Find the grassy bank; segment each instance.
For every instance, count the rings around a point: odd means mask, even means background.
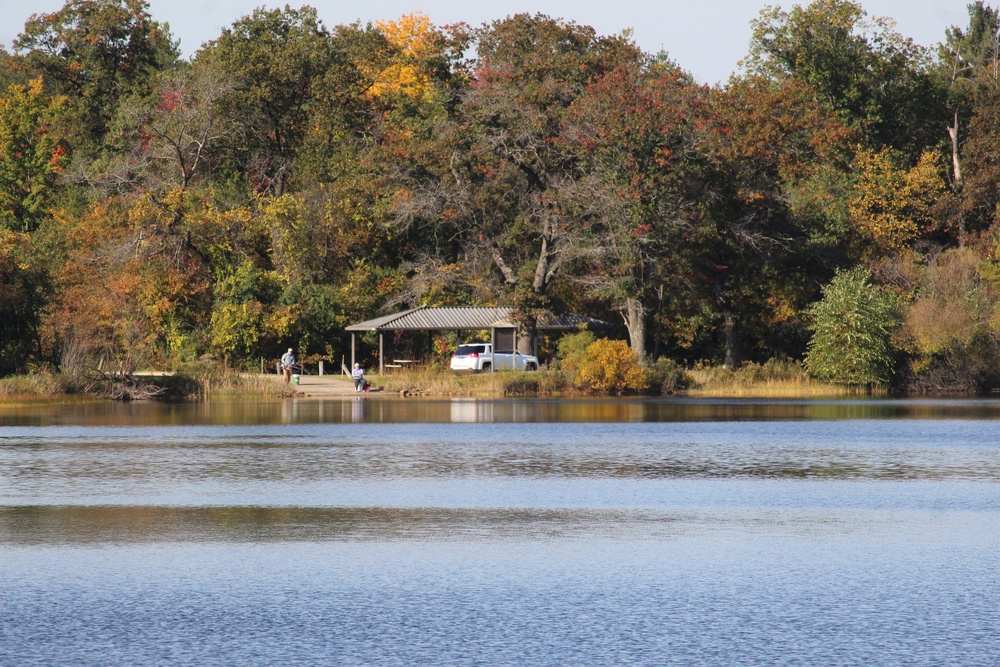
[[[126,400],[198,400],[230,396],[279,396],[287,390],[274,376],[246,373],[213,364],[193,364],[169,373],[152,372],[140,373],[122,378],[99,376],[84,378],[70,378],[60,374],[47,371],[32,374],[12,376],[0,379],[0,402],[8,403],[42,399],[74,397],[79,398]]]
[[[380,376],[378,384],[384,391],[410,395],[424,395],[478,397],[535,396],[551,396],[569,392],[574,389],[562,373],[555,371],[543,371],[523,372],[501,371],[493,373],[457,373],[435,369],[413,369],[393,375]]]
[[[649,370],[647,386],[628,388],[620,393],[632,395],[681,395],[697,397],[786,398],[840,397],[871,394],[866,388],[852,388],[822,383],[809,378],[799,363],[770,361],[764,364],[747,363],[736,371],[720,367],[684,369],[675,366]],[[390,394],[411,395],[478,397],[569,396],[596,394],[574,384],[570,375],[559,370],[545,370],[533,372],[457,373],[442,369],[415,369],[376,378],[378,386]],[[180,368],[169,374],[151,374],[136,376],[133,398],[150,398],[158,400],[195,400],[239,396],[282,396],[292,391],[278,380],[279,376],[240,372],[214,363],[198,363]],[[72,395],[95,397],[120,397],[121,390],[98,383],[82,388],[56,373],[45,372],[0,379],[0,401],[6,402]]]
[[[647,386],[628,388],[621,393],[632,395],[682,395],[700,397],[792,398],[853,396],[870,394],[867,389],[846,387],[819,382],[810,378],[799,363],[770,361],[764,364],[749,363],[735,371],[721,367],[682,369],[674,367],[649,369]],[[447,396],[478,396],[483,397],[576,395],[593,393],[582,387],[576,386],[569,375],[560,371],[469,373],[457,374],[440,369],[422,370],[418,369],[380,378],[379,383],[387,392]]]
[[[32,374],[12,376],[0,379],[0,401],[16,401],[27,398],[43,398],[61,396],[65,396],[72,393],[69,384],[63,376],[49,372],[41,372]]]
[[[700,397],[794,398],[838,397],[868,395],[872,392],[862,387],[848,387],[820,382],[809,377],[800,363],[792,362],[770,361],[764,364],[746,363],[736,371],[722,367],[713,367],[684,370],[686,387],[683,391],[685,395]]]

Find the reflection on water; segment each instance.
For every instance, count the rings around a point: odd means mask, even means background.
[[[337,400],[230,401],[180,405],[83,403],[0,412],[0,666],[141,664],[160,665],[569,665],[1000,665],[1000,450],[996,401],[397,400],[366,396]]]
[[[231,399],[177,404],[80,402],[11,407],[0,405],[0,426],[31,425],[211,425],[319,423],[450,423],[651,422],[750,420],[961,419],[1000,420],[1000,399],[928,399],[924,400],[852,399],[822,401],[791,400],[639,398],[611,399],[399,399],[377,394],[333,399]]]

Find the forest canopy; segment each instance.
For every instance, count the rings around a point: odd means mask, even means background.
[[[70,0],[58,11],[31,16],[10,50],[0,54],[0,375],[54,367],[70,377],[94,367],[170,369],[204,357],[249,368],[293,345],[302,355],[339,361],[350,345],[344,326],[407,307],[512,305],[526,327],[542,312],[571,312],[615,322],[638,359],[738,366],[745,361],[802,360],[819,375],[849,384],[890,384],[918,391],[987,391],[1000,385],[1000,36],[1000,13],[980,0],[969,5],[967,26],[941,26],[941,43],[923,48],[850,0],[828,0],[764,9],[756,20],[743,69],[724,84],[705,86],[663,55],[644,53],[626,34],[607,36],[572,21],[520,13],[482,25],[437,26],[421,13],[365,24],[326,26],[311,6],[258,9],[234,22],[187,60],[144,0]],[[836,367],[857,349],[853,340],[878,341],[876,367]]]

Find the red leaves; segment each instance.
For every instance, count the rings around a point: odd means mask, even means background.
[[[156,110],[160,112],[167,113],[172,112],[181,105],[185,92],[174,87],[166,87],[160,90],[161,99],[160,103],[156,105]]]
[[[49,163],[52,171],[58,172],[64,170],[64,163],[67,157],[65,149],[61,146],[57,146],[53,152]]]
[[[638,225],[633,229],[631,234],[633,238],[637,238],[645,236],[651,232],[653,228],[649,223],[643,223]]]

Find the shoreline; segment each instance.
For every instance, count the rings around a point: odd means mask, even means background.
[[[373,389],[363,395],[375,398],[476,398],[487,399],[524,397],[569,398],[614,397],[613,393],[595,392],[572,387],[551,370],[527,374],[519,373],[476,374],[412,373],[368,377]],[[719,383],[665,391],[630,392],[618,395],[636,398],[665,397],[678,398],[723,399],[823,400],[868,397],[919,398],[915,396],[808,382],[770,378],[747,382]],[[222,398],[241,397],[315,399],[357,396],[352,378],[342,375],[301,375],[298,384],[284,384],[281,376],[273,374],[239,373],[241,381],[204,386],[202,395],[133,399],[156,402],[195,402]],[[10,390],[18,387],[0,388],[0,405],[9,407],[41,403],[107,401],[121,400],[103,396],[55,391],[61,385],[54,383],[36,383],[39,392]],[[970,398],[978,394],[961,394]],[[153,374],[143,373],[146,378]]]

